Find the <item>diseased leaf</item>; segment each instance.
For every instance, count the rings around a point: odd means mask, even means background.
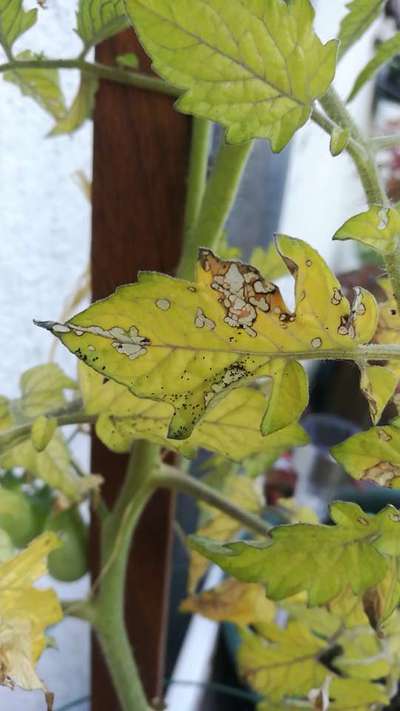
[[[60,621],[62,617],[62,611],[56,595],[53,590],[35,589],[31,586],[40,577],[46,573],[45,561],[49,553],[58,547],[59,541],[55,535],[47,532],[38,537],[23,551],[13,558],[0,564],[0,603],[1,609],[0,634],[0,656],[1,668],[0,683],[10,687],[18,686],[26,690],[42,689],[47,695],[47,691],[35,671],[35,665],[46,645],[45,628]]]
[[[17,38],[29,29],[35,24],[37,17],[37,9],[32,9],[24,12],[22,0],[0,0],[0,43],[8,56],[10,55],[12,46]]]
[[[80,128],[85,121],[91,117],[94,107],[95,97],[98,87],[98,81],[96,78],[82,74],[78,91],[71,105],[64,115],[57,122],[51,131],[49,135],[54,136],[61,135],[67,133],[72,133]]]
[[[239,388],[230,392],[224,399],[206,413],[189,438],[181,441],[168,439],[168,426],[172,413],[172,407],[165,403],[146,400],[136,397],[125,387],[113,381],[103,382],[102,376],[80,363],[80,380],[85,409],[88,414],[99,414],[96,424],[96,433],[106,446],[117,452],[125,452],[129,450],[134,440],[143,437],[162,446],[178,450],[186,456],[191,457],[199,447],[215,452],[229,459],[240,461],[259,452],[265,452],[274,460],[291,447],[305,445],[308,441],[308,436],[296,422],[267,436],[262,436],[260,428],[266,404],[264,394],[252,388]]]
[[[91,491],[97,489],[102,481],[101,477],[96,475],[78,476],[72,466],[69,451],[61,434],[57,431],[43,452],[37,452],[30,440],[26,440],[10,448],[0,455],[0,464],[5,468],[22,467],[31,473],[62,493],[72,502],[78,502]]]
[[[60,79],[59,70],[46,68],[41,69],[33,68],[24,68],[22,69],[14,68],[3,73],[5,80],[18,86],[22,94],[30,97],[46,111],[57,120],[61,120],[66,111],[64,96],[60,84]],[[33,60],[37,62],[45,58],[40,55],[36,55],[28,49],[17,55],[16,59],[22,61],[28,61]]]
[[[374,205],[365,212],[357,215],[348,220],[336,233],[333,238],[336,240],[345,240],[352,239],[360,241],[384,255],[394,252],[398,247],[400,235],[400,214],[397,209]]]
[[[380,43],[373,58],[369,61],[363,70],[358,75],[348,98],[348,101],[352,101],[355,97],[368,80],[370,80],[379,69],[395,56],[400,53],[400,32],[389,39]]]
[[[79,0],[77,16],[77,30],[78,34],[82,40],[86,51],[91,47],[116,34],[128,26],[128,22],[124,2],[124,0]]]
[[[391,425],[370,428],[368,431],[359,433],[332,448],[331,453],[350,475],[359,480],[364,479],[369,480],[386,487],[400,488],[400,429],[392,423]]]
[[[371,417],[374,424],[378,424],[384,408],[392,397],[397,406],[395,392],[400,379],[400,363],[396,360],[391,360],[381,365],[360,366],[361,374],[361,386],[369,402]],[[397,305],[390,282],[388,278],[382,278],[377,281],[387,297],[386,301],[379,303],[379,315],[378,326],[373,339],[376,344],[395,344],[400,343],[400,322]]]
[[[352,306],[342,294],[340,285],[316,251],[302,241],[280,235],[278,246],[283,259],[295,278],[296,308],[294,313],[289,312],[276,285],[265,281],[255,268],[237,262],[221,261],[209,250],[201,250],[196,284],[153,273],[142,273],[137,284],[121,287],[109,298],[95,304],[66,323],[43,322],[39,324],[58,336],[75,355],[104,376],[116,380],[140,397],[163,401],[173,406],[174,413],[169,425],[168,436],[173,439],[186,439],[204,415],[206,408],[232,388],[262,376],[285,380],[288,372],[290,383],[299,382],[297,393],[304,393],[304,381],[298,364],[287,369],[283,353],[300,355],[311,350],[322,355],[325,349],[353,348],[370,340],[376,330],[377,312],[375,300],[369,293],[358,289]],[[285,413],[286,425],[297,420],[308,401],[291,397],[291,411]],[[275,417],[271,404],[267,411],[267,431],[272,431]],[[272,399],[279,408],[281,401],[275,391]],[[275,419],[282,426],[282,410]]]
[[[185,612],[197,613],[214,621],[230,621],[242,627],[252,624],[273,622],[276,614],[276,605],[266,598],[264,588],[257,584],[241,583],[230,578],[216,588],[203,592],[198,595],[191,595],[180,604],[180,611]]]
[[[339,56],[343,56],[347,51],[366,31],[379,15],[384,4],[384,0],[353,0],[347,4],[348,12],[343,19],[341,23],[339,37],[340,42],[339,49]]]
[[[176,104],[181,111],[217,121],[227,128],[228,141],[238,143],[257,137],[269,139],[273,150],[278,152],[288,143],[294,132],[308,120],[314,99],[325,94],[334,76],[336,55],[336,42],[332,41],[323,45],[312,30],[314,12],[310,0],[293,0],[288,4],[282,0],[269,0],[268,5],[258,0],[194,0],[189,4],[184,0],[175,0],[173,4],[165,0],[126,0],[128,14],[158,73],[173,84],[187,91]]]
[[[230,502],[238,504],[244,510],[257,514],[261,512],[264,502],[262,497],[254,481],[246,477],[235,474],[229,474],[223,477],[216,487],[216,481],[212,483]],[[205,504],[199,504],[202,515],[197,533],[198,536],[205,536],[216,541],[222,541],[230,539],[242,529],[240,523],[224,513]],[[188,591],[193,593],[199,581],[206,571],[209,564],[207,558],[201,550],[192,549],[191,553],[188,577]]]
[[[274,600],[280,600],[304,591],[308,592],[309,605],[320,605],[332,600],[349,586],[355,594],[360,595],[383,580],[388,570],[388,556],[398,556],[400,551],[400,542],[396,541],[400,517],[395,507],[389,506],[375,516],[365,514],[360,507],[354,504],[337,502],[331,506],[331,516],[336,526],[301,524],[277,527],[271,531],[270,539],[264,542],[245,542],[229,543],[224,545],[196,536],[190,539],[191,545],[195,550],[222,567],[227,573],[245,582],[259,582],[265,584],[268,597]]]

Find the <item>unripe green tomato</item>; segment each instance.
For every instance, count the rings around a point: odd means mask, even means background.
[[[39,534],[41,529],[40,520],[31,504],[28,496],[22,490],[13,490],[5,489],[0,487],[0,528],[6,531],[10,537],[14,545],[19,548],[25,547],[35,536]]]
[[[87,561],[87,530],[78,510],[76,508],[72,508],[59,513],[51,514],[47,520],[45,526],[45,530],[50,530],[58,534],[61,540],[62,544],[59,548],[51,552],[48,557],[48,569],[51,576],[58,580],[65,582],[71,582],[79,579],[86,573],[88,568]]]

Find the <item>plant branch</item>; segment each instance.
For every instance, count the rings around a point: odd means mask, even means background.
[[[185,242],[182,257],[178,271],[178,275],[182,278],[193,279],[193,269],[197,259],[197,252],[199,247],[214,248],[220,236],[235,200],[243,172],[252,147],[252,142],[236,145],[227,144],[224,140],[219,150],[213,170],[205,191],[201,209],[196,223],[187,242]]]
[[[185,246],[188,250],[192,239],[193,230],[199,215],[206,187],[210,142],[212,130],[212,124],[207,120],[194,117],[192,121],[192,133],[187,192],[185,214],[185,225],[184,229],[185,237]]]
[[[390,207],[390,201],[383,187],[375,157],[373,148],[370,141],[365,140],[352,118],[345,105],[332,87],[320,101],[320,102],[330,119],[337,123],[343,128],[349,129],[352,138],[346,148],[353,160],[358,172],[370,206],[379,205]],[[395,299],[400,311],[400,261],[399,244],[391,254],[385,255],[385,266],[391,282]],[[325,130],[331,131],[329,127],[320,115],[316,114],[313,118]]]
[[[188,475],[182,475],[180,471],[174,467],[163,464],[159,473],[153,480],[153,484],[161,488],[165,488],[191,495],[198,500],[202,501],[226,514],[235,520],[241,523],[244,528],[257,534],[269,537],[271,527],[259,517],[249,512],[234,504],[218,492],[207,485],[203,482]]]
[[[15,446],[30,436],[32,428],[33,421],[13,427],[0,433],[0,451],[4,451],[7,447]],[[73,412],[55,417],[57,423],[57,427],[86,423],[93,424],[97,421],[97,416],[89,415],[81,411]]]
[[[123,711],[151,711],[144,693],[125,625],[125,588],[127,567],[131,545],[137,523],[154,489],[152,482],[159,462],[159,448],[147,442],[138,441],[133,446],[124,483],[114,508],[105,520],[102,527],[101,546],[102,571],[99,578],[99,591],[94,604],[95,610],[94,626],[111,674]]]
[[[11,71],[27,69],[33,70],[50,69],[69,69],[78,70],[87,75],[102,79],[136,87],[172,96],[179,96],[180,91],[166,82],[159,78],[139,72],[118,67],[105,65],[95,62],[88,62],[78,57],[70,59],[38,60],[14,60],[0,65],[0,73]]]

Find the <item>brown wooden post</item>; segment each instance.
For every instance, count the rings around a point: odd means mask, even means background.
[[[186,174],[190,139],[190,120],[173,110],[173,100],[168,97],[103,81],[97,95],[94,122],[92,271],[93,299],[99,299],[113,292],[117,285],[134,281],[139,270],[151,269],[173,274],[180,254]],[[169,584],[169,568],[173,500],[168,492],[158,492],[149,503],[135,537],[135,550],[130,559],[126,600],[127,625],[149,700],[160,694],[163,674],[166,613]],[[104,493],[107,503],[112,503],[121,485],[126,459],[110,452],[93,438],[92,457],[92,471],[101,472],[105,478]],[[117,711],[118,703],[100,653],[94,643],[92,669],[92,711]],[[96,54],[98,61],[108,64],[113,63],[118,54],[135,51],[140,57],[141,70],[149,71],[149,63],[132,31],[126,31],[99,46]],[[98,538],[95,530],[92,537],[92,568],[97,566]]]

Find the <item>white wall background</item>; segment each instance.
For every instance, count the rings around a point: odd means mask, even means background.
[[[90,243],[90,207],[74,180],[74,173],[82,169],[90,178],[91,164],[91,126],[88,122],[76,135],[47,139],[46,135],[52,127],[52,119],[30,99],[21,95],[15,86],[1,80],[0,90],[0,393],[12,397],[17,395],[19,374],[24,370],[47,360],[51,342],[50,335],[34,326],[31,319],[57,319],[66,300],[87,263]],[[69,619],[52,631],[59,649],[46,651],[40,663],[40,673],[56,696],[56,709],[89,693],[89,635],[84,623]],[[39,23],[18,41],[18,49],[28,48],[55,57],[70,57],[79,53],[80,41],[73,31],[76,3],[70,0],[48,0],[46,10],[39,9]],[[0,688],[0,708],[9,711],[42,711],[44,705],[42,693],[31,694]],[[57,586],[63,598],[81,596],[87,581],[77,584]],[[63,85],[68,99],[72,96],[78,77],[74,72],[64,72]],[[60,348],[57,354],[69,372],[75,373],[74,358]],[[79,711],[87,711],[89,704],[79,706]],[[35,6],[33,1],[25,3],[27,8]]]
[[[0,394],[16,396],[20,371],[47,360],[50,344],[50,336],[32,325],[32,318],[50,319],[59,317],[64,302],[88,262],[90,217],[88,204],[73,180],[74,173],[81,169],[90,177],[91,157],[91,127],[89,123],[72,137],[45,138],[53,121],[28,98],[22,98],[17,88],[5,82],[0,83],[0,289],[1,297],[0,320]],[[347,217],[364,206],[364,198],[356,180],[353,166],[346,157],[330,158],[327,149],[328,140],[318,128],[309,124],[296,136],[280,230],[306,239],[319,249],[335,268],[343,268],[331,236]],[[40,664],[41,673],[57,696],[56,708],[88,693],[89,680],[88,665],[89,638],[83,624],[69,619],[55,631],[60,651],[47,651]],[[40,10],[40,23],[19,41],[19,47],[45,51],[50,56],[72,56],[79,51],[79,41],[72,31],[76,3],[69,0],[47,0],[48,9]],[[351,51],[338,72],[337,85],[342,94],[347,92],[359,68],[369,58],[371,35]],[[317,25],[322,39],[329,39],[335,32],[344,8],[344,0],[319,0]],[[29,695],[0,689],[0,708],[9,711],[41,711],[43,704],[41,695]],[[365,116],[369,98],[367,89],[351,107],[358,116]],[[63,78],[66,94],[71,97],[77,78],[71,71]],[[59,351],[62,362],[71,373],[76,364],[67,353]],[[62,595],[72,597],[78,593],[77,586],[62,586]],[[345,253],[353,260],[350,246]],[[79,711],[85,711],[90,707],[83,705]],[[171,711],[189,711],[181,707]],[[35,5],[31,0],[25,6]]]

